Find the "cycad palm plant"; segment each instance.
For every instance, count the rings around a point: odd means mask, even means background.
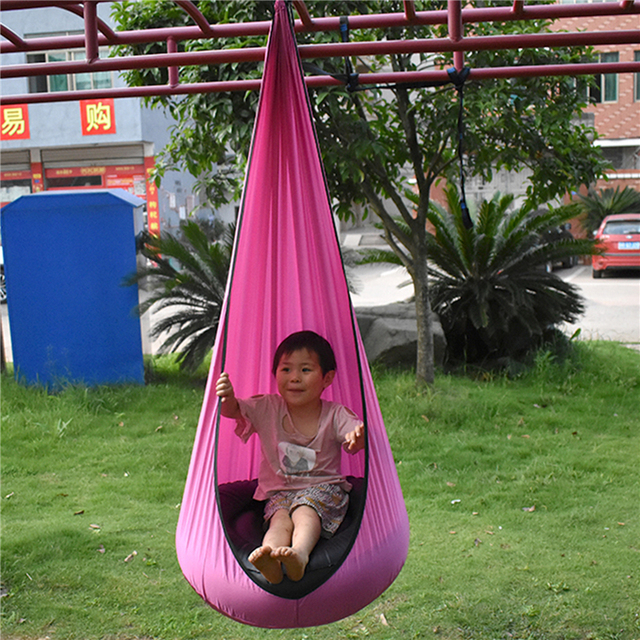
[[[613,214],[637,212],[640,212],[640,193],[630,187],[626,187],[622,190],[618,187],[614,190],[613,188],[601,189],[600,192],[591,191],[587,196],[580,196],[581,205],[584,212],[586,214],[585,225],[588,231],[596,231],[600,225],[605,216]]]
[[[449,354],[456,360],[475,362],[519,357],[536,347],[552,327],[562,322],[573,322],[584,310],[583,301],[576,288],[545,269],[546,264],[561,258],[594,253],[594,242],[589,239],[561,240],[553,243],[545,242],[545,232],[558,227],[576,215],[575,206],[551,208],[541,213],[532,211],[527,205],[511,211],[514,196],[497,194],[492,200],[481,202],[473,228],[468,229],[463,226],[458,194],[454,188],[447,191],[448,211],[433,205],[428,217],[435,230],[428,238],[429,245],[432,308],[439,315],[447,337]]]
[[[152,308],[155,313],[162,312],[151,330],[151,338],[156,339],[166,335],[160,347],[161,352],[177,352],[181,370],[195,371],[214,345],[217,328],[225,291],[233,244],[234,229],[232,225],[221,232],[221,237],[212,241],[210,228],[204,228],[193,220],[181,225],[181,238],[168,232],[156,237],[146,233],[140,239],[140,252],[147,260],[147,265],[141,268],[127,280],[126,284],[140,283],[150,292],[145,301],[135,309],[140,316]]]

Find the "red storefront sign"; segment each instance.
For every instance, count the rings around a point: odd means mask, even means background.
[[[146,172],[147,210],[147,225],[149,233],[155,235],[160,235],[160,227],[159,206],[157,188],[155,183],[151,178],[152,173],[155,166],[155,158],[152,156],[144,158],[144,164]]]
[[[0,180],[4,181],[15,180],[30,180],[32,176],[31,170],[19,170],[17,171],[0,171]]]
[[[29,120],[28,105],[23,104],[19,105],[1,105],[0,122],[1,140],[7,140],[30,139]]]
[[[124,165],[122,166],[110,166],[106,167],[107,171],[105,177],[105,182],[104,186],[108,188],[121,188],[138,197],[143,199],[147,199],[146,186],[145,170],[143,165]]]
[[[55,178],[74,177],[87,176],[104,175],[106,172],[106,166],[90,166],[88,167],[78,167],[60,168],[46,169],[46,178]]]
[[[80,100],[82,135],[89,135],[116,134],[115,108],[113,99],[95,99],[93,100]]]

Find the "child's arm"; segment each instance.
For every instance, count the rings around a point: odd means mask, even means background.
[[[345,450],[350,454],[354,454],[363,449],[365,445],[364,428],[364,424],[358,424],[354,430],[346,434],[343,445]]]
[[[219,378],[216,384],[216,393],[221,401],[220,407],[221,413],[224,417],[235,419],[240,418],[241,414],[238,402],[235,395],[228,373],[222,373]]]

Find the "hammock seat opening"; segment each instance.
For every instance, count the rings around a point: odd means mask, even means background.
[[[321,538],[312,552],[303,578],[299,581],[293,581],[285,577],[280,584],[270,584],[248,560],[248,555],[256,548],[261,545],[264,534],[264,507],[267,501],[256,501],[253,497],[257,484],[257,479],[225,483],[218,486],[218,504],[227,539],[236,558],[250,578],[260,587],[271,594],[288,599],[299,599],[316,589],[335,573],[346,557],[354,543],[358,532],[365,500],[365,479],[350,476],[346,479],[351,483],[353,488],[349,494],[349,507],[346,515],[338,530],[331,538]]]

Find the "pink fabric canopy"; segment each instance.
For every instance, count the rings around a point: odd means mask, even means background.
[[[406,558],[409,533],[408,520],[392,456],[347,287],[328,194],[293,33],[284,0],[277,0],[266,56],[263,81],[239,218],[232,267],[179,519],[176,538],[179,563],[189,583],[212,607],[236,620],[258,626],[279,628],[313,626],[332,622],[352,614],[379,596],[397,576]],[[337,376],[323,397],[345,404],[365,420],[368,448],[355,456],[343,455],[343,473],[366,479],[366,501],[357,537],[343,563],[328,580],[301,598],[283,598],[268,592],[251,579],[231,550],[216,499],[216,485],[257,478],[260,450],[255,436],[245,445],[233,434],[233,422],[219,416],[214,384],[222,370],[229,372],[238,397],[277,392],[270,365],[277,346],[290,332],[311,329],[329,339],[337,356]]]

